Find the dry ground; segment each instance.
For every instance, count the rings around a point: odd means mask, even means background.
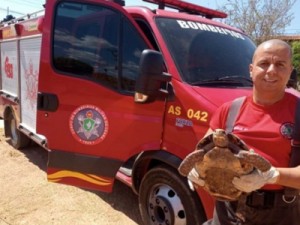
[[[138,208],[137,196],[133,194],[130,188],[121,183],[117,182],[114,189],[113,193],[109,194],[96,192],[91,192],[75,187],[47,182],[45,169],[46,171],[47,152],[38,146],[34,146],[20,151],[11,147],[3,135],[3,128],[0,128],[0,225],[81,225],[132,225],[141,224]]]

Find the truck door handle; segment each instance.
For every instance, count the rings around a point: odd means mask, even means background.
[[[57,95],[50,93],[43,93],[39,92],[37,98],[37,108],[38,110],[47,111],[53,112],[57,110],[59,103]]]

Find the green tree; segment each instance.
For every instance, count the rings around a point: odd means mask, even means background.
[[[300,80],[300,41],[293,41],[291,47],[292,45],[293,55],[293,65],[296,70],[297,70],[298,80]]]
[[[0,23],[2,23],[15,19],[15,17],[11,15],[7,15],[1,22],[0,20]]]
[[[293,15],[290,11],[294,4],[296,0],[282,0],[278,1],[270,0],[227,0],[227,4],[220,8],[228,14],[228,18],[226,18],[225,22],[230,25],[241,28],[243,30],[250,36],[250,38],[258,44],[263,41],[269,39],[273,36],[277,36],[283,34],[285,29],[290,23],[293,18]]]

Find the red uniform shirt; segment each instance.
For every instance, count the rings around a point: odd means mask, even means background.
[[[253,102],[252,96],[248,96],[243,103],[238,114],[236,121],[233,128],[233,133],[242,139],[248,146],[271,162],[272,165],[276,167],[288,167],[291,149],[291,141],[294,124],[295,112],[297,97],[289,93],[286,93],[283,99],[276,103],[270,106],[262,106],[258,105]],[[213,130],[219,128],[225,129],[225,125],[229,109],[232,103],[226,103],[217,110],[211,119],[210,126]]]

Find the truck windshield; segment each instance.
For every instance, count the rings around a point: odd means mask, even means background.
[[[165,18],[157,18],[156,22],[162,34],[183,81],[193,85],[214,86],[252,86],[249,72],[249,68],[255,48],[254,43],[246,36],[240,33],[224,28],[216,26],[193,21]]]

